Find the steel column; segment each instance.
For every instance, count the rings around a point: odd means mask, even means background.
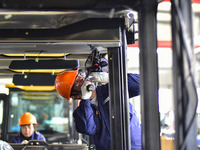
[[[143,0],[143,6],[142,4],[141,8],[138,13],[139,23],[139,37],[140,59],[140,94],[141,98],[142,122],[142,134],[143,150],[160,150],[160,122],[158,104],[158,71],[157,52],[156,54],[157,48],[157,31],[156,20],[157,6],[157,2]]]
[[[110,119],[111,141],[111,149],[114,150],[129,150],[131,149],[130,140],[130,130],[129,109],[129,103],[127,91],[127,82],[126,53],[126,47],[127,47],[124,27],[122,26],[121,30],[122,36],[121,34],[122,42],[122,47],[113,48],[109,48],[108,50],[109,68],[109,81],[110,103]]]
[[[122,94],[123,98],[122,102],[124,102],[123,105],[123,113],[122,111],[123,117],[123,122],[124,126],[123,130],[124,136],[124,141],[126,142],[125,146],[125,150],[129,150],[131,149],[131,145],[130,124],[129,106],[128,85],[127,84],[127,65],[127,40],[126,35],[125,24],[123,24],[121,28],[122,37],[122,57],[121,55],[122,66],[121,71],[122,69],[122,77],[123,75],[122,82]]]

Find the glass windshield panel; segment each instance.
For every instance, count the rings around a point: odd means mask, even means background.
[[[19,122],[19,118],[26,112],[30,112],[36,116],[38,124],[37,129],[37,130],[41,132],[42,133],[68,133],[69,117],[69,101],[63,98],[56,93],[58,92],[38,92],[10,91],[10,103],[8,127],[8,132],[10,133],[14,132],[18,132],[20,131]]]

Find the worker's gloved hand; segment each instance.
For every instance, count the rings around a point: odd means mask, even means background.
[[[26,140],[24,140],[20,143],[23,144],[28,144],[28,141]]]
[[[90,99],[91,95],[92,95],[92,91],[89,91],[88,88],[90,85],[94,86],[94,84],[92,82],[85,80],[82,86],[81,87],[82,97],[80,97],[84,100],[85,99]]]
[[[90,81],[94,82],[107,83],[109,82],[109,74],[106,72],[92,72],[89,76]]]

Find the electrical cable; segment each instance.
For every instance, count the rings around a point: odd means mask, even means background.
[[[172,1],[172,4],[174,4],[175,8],[176,11],[178,16],[181,29],[181,30],[183,41],[185,48],[188,64],[189,69],[189,73],[187,78],[186,78],[187,80],[190,76],[191,77],[191,81],[194,92],[195,90],[196,92],[196,88],[194,78],[192,71],[192,64],[191,66],[192,58],[192,48],[190,44],[187,39],[186,30],[186,29],[183,17],[181,13],[181,11],[177,5]],[[182,143],[180,146],[180,149],[183,150],[184,150],[185,147],[187,143],[187,139],[189,134],[189,132],[194,121],[195,121],[197,105],[199,104],[197,104],[198,102],[197,93],[195,92],[196,93],[195,96],[196,97],[195,100],[196,100],[195,103],[195,108],[193,114],[193,115],[189,124],[188,128],[186,129],[186,133]],[[187,86],[186,89],[186,90],[188,94]]]

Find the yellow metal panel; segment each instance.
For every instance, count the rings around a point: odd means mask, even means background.
[[[55,86],[17,86],[13,84],[6,84],[6,88],[18,88],[22,90],[29,91],[51,91],[55,90]]]
[[[3,54],[4,56],[13,57],[23,57],[24,55],[28,57],[65,57],[63,56],[68,55],[68,53],[64,54],[65,53],[56,53],[50,54],[52,53],[48,54],[50,53],[46,54],[48,53],[33,54],[27,53],[25,54]]]
[[[60,73],[68,70],[66,69],[32,69],[18,70],[10,69],[11,71],[19,73],[57,73],[55,74]]]

